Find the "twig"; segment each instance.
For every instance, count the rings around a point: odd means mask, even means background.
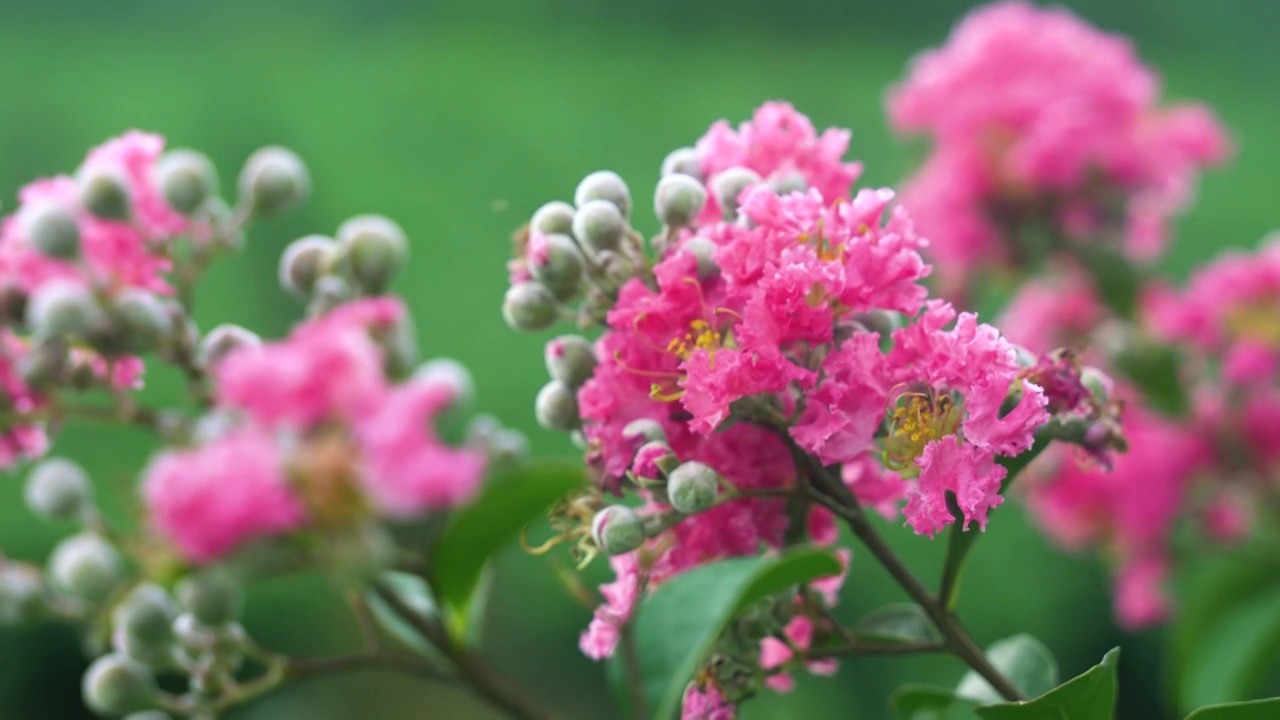
[[[806,660],[814,660],[828,658],[848,656],[884,655],[903,655],[947,652],[949,648],[946,642],[908,643],[857,641],[833,647],[811,649],[802,654]]]
[[[643,675],[635,642],[633,624],[627,623],[622,629],[619,647],[626,677],[631,708],[631,713],[633,720],[644,720],[649,717],[648,703],[644,693]]]

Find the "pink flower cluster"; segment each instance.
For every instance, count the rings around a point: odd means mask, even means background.
[[[912,63],[909,78],[891,91],[888,116],[899,132],[928,134],[935,149],[903,194],[924,233],[934,241],[931,249],[949,291],[964,291],[972,272],[1019,261],[1018,233],[1038,223],[1074,240],[1117,239],[1132,259],[1151,260],[1165,248],[1168,219],[1190,199],[1197,170],[1223,160],[1230,146],[1212,113],[1200,105],[1159,106],[1159,80],[1140,62],[1127,39],[1099,31],[1062,8],[1042,8],[1016,0],[977,9],[958,24],[945,46],[921,54]]]
[[[379,339],[394,335],[408,320],[401,302],[386,297],[355,301],[301,325],[283,342],[238,348],[213,367],[218,407],[234,419],[230,429],[193,449],[165,452],[146,471],[143,492],[151,524],[189,560],[202,563],[222,557],[248,541],[298,529],[310,522],[323,524],[358,510],[366,502],[376,513],[405,518],[468,501],[479,487],[486,465],[482,450],[446,446],[431,428],[434,418],[460,401],[465,390],[451,374],[427,371],[401,384],[391,384],[384,370],[386,351]]]

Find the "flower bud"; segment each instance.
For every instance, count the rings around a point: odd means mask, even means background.
[[[289,243],[282,255],[279,267],[279,279],[281,286],[299,297],[306,298],[312,294],[318,281],[333,270],[339,255],[337,242],[332,239],[321,235],[309,235]]]
[[[73,370],[70,356],[65,342],[60,339],[40,341],[26,353],[18,359],[17,370],[24,383],[30,387],[39,390],[46,390],[68,379],[69,371]],[[74,383],[81,378],[71,377],[73,386],[80,390],[84,386]],[[94,379],[90,371],[87,385],[93,385]]]
[[[80,466],[69,460],[61,458],[49,458],[34,467],[29,476],[25,489],[25,497],[28,507],[39,516],[53,520],[71,520],[81,518],[91,506],[92,490],[87,474]]]
[[[709,510],[715,503],[719,487],[719,476],[711,467],[696,461],[690,461],[682,464],[673,470],[667,478],[667,493],[671,506],[678,511],[685,514],[693,514]]]
[[[564,335],[549,341],[545,348],[545,360],[548,373],[553,378],[576,390],[582,386],[592,375],[597,364],[593,346],[586,338],[575,335]]]
[[[1084,366],[1080,372],[1080,382],[1091,394],[1094,401],[1102,403],[1109,402],[1114,386],[1114,382],[1108,374],[1095,366]]]
[[[239,177],[239,190],[242,197],[249,203],[253,214],[262,217],[271,216],[292,208],[305,200],[310,192],[310,179],[308,171],[301,159],[290,150],[275,145],[257,150],[249,157]]]
[[[158,692],[154,677],[146,667],[122,654],[115,653],[98,658],[88,669],[83,679],[82,688],[83,699],[88,707],[95,712],[103,715],[116,716],[147,709],[154,703]]]
[[[654,204],[656,216],[668,227],[682,227],[691,224],[703,208],[707,199],[707,191],[698,180],[688,175],[676,173],[663,177],[656,187]]]
[[[218,568],[208,568],[188,576],[177,585],[176,592],[179,601],[201,625],[209,627],[217,627],[233,620],[239,615],[242,598],[241,586],[228,573]]]
[[[716,246],[711,240],[701,237],[696,237],[691,239],[682,246],[680,250],[693,254],[697,262],[697,271],[700,281],[719,275],[720,269],[714,257]]]
[[[262,342],[258,335],[242,327],[231,324],[223,324],[212,329],[200,342],[198,351],[200,363],[205,367],[211,367],[234,351],[247,347],[252,348],[261,346]]]
[[[662,426],[658,421],[648,418],[640,418],[629,423],[625,426],[622,433],[624,439],[640,438],[645,443],[656,441],[667,442],[667,436]]]
[[[178,614],[177,604],[167,592],[157,585],[147,582],[135,588],[116,608],[113,614],[113,621],[115,629],[140,644],[153,647],[166,645],[173,639],[172,626]]]
[[[32,620],[38,616],[44,605],[42,582],[38,569],[23,564],[5,563],[0,565],[0,627],[13,627]]]
[[[20,324],[25,322],[28,302],[28,294],[17,282],[11,279],[0,280],[0,326],[11,324]]]
[[[497,419],[489,415],[477,415],[469,422],[466,433],[466,441],[468,445],[482,447],[492,466],[501,467],[513,466],[528,458],[529,452],[529,445],[526,437],[519,431],[503,427]]]
[[[458,361],[448,358],[436,358],[422,364],[414,374],[415,378],[422,382],[441,385],[449,388],[452,395],[450,406],[470,406],[474,401],[476,392],[474,378],[468,369]]]
[[[558,299],[567,300],[573,297],[580,288],[583,266],[581,254],[577,245],[571,237],[562,234],[540,235],[531,237],[528,256],[530,272],[534,278],[547,287]]]
[[[163,711],[155,710],[148,710],[130,714],[124,717],[123,720],[172,720],[171,716]]]
[[[66,338],[86,338],[106,326],[106,316],[90,289],[81,283],[68,280],[55,280],[45,284],[35,291],[27,306],[27,324],[39,339]]]
[[[631,471],[638,479],[657,482],[669,475],[680,463],[679,459],[668,444],[665,439],[655,439],[647,442],[638,449],[631,465]]]
[[[313,317],[322,315],[354,299],[355,291],[344,278],[334,275],[328,275],[319,279],[314,286],[311,301],[308,307],[309,314]]]
[[[211,161],[204,154],[188,149],[177,149],[165,153],[155,165],[153,178],[168,205],[181,214],[190,216],[211,197],[216,194],[217,186],[216,172]]]
[[[556,321],[558,314],[557,303],[551,292],[541,283],[526,281],[511,286],[505,295],[502,310],[505,321],[511,328],[521,331],[538,331],[549,327]]]
[[[109,169],[90,167],[81,168],[77,176],[77,181],[80,203],[91,214],[102,219],[119,221],[128,219],[131,215],[132,198],[125,178]]]
[[[364,215],[349,219],[340,226],[337,232],[337,241],[343,258],[353,278],[367,293],[378,294],[384,292],[403,266],[408,255],[408,244],[403,231],[396,223],[385,217],[377,215]]]
[[[65,539],[55,547],[49,562],[49,577],[54,586],[72,596],[94,603],[105,601],[123,580],[125,571],[124,561],[117,549],[96,534],[85,532]]]
[[[592,200],[580,205],[574,217],[573,228],[573,235],[588,247],[595,251],[615,249],[619,246],[626,231],[626,221],[615,204],[605,200]]]
[[[807,181],[802,173],[793,171],[779,174],[773,176],[769,179],[768,184],[773,191],[779,195],[786,195],[795,192],[804,192],[808,187]]]
[[[600,269],[601,281],[602,286],[616,290],[620,288],[635,275],[637,269],[634,261],[623,253],[611,250],[601,250],[597,255],[597,263]]]
[[[597,171],[585,177],[577,187],[574,197],[574,204],[581,210],[588,203],[595,200],[603,200],[612,203],[624,218],[630,218],[632,204],[629,188],[623,179],[617,174],[611,171]]]
[[[597,546],[608,555],[620,555],[637,549],[644,543],[646,536],[643,521],[632,509],[621,505],[611,505],[597,512],[592,521],[592,537]]]
[[[530,222],[530,232],[548,235],[557,234],[563,235],[572,233],[574,209],[569,203],[561,201],[554,201],[545,204],[534,213]]]
[[[683,174],[694,178],[700,181],[702,179],[701,164],[697,151],[692,147],[685,147],[674,150],[664,158],[661,168],[661,176],[665,177],[675,174]]]
[[[76,258],[80,251],[81,236],[75,216],[65,208],[54,204],[44,204],[22,212],[21,217],[31,244],[44,255],[54,258],[68,260]]]
[[[538,423],[546,429],[567,432],[577,429],[581,423],[576,395],[573,389],[561,381],[556,380],[549,383],[540,390],[535,401],[535,413]]]
[[[726,220],[734,220],[738,214],[738,198],[746,189],[761,182],[761,177],[753,171],[744,167],[732,167],[713,177],[710,184],[711,191],[722,210],[723,216]]]
[[[123,291],[116,299],[112,311],[121,346],[129,352],[140,353],[157,348],[173,329],[173,324],[167,307],[152,293],[136,289]]]

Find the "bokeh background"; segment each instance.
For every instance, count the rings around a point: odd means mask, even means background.
[[[499,319],[509,235],[542,201],[570,196],[579,178],[595,169],[612,168],[631,181],[644,231],[649,197],[665,152],[695,140],[716,118],[743,119],[764,99],[789,99],[818,124],[853,127],[852,155],[866,162],[866,183],[896,184],[922,150],[893,139],[885,127],[881,98],[914,52],[941,40],[971,2],[911,0],[875,4],[846,0],[649,0],[281,0],[178,1],[6,0],[0,9],[0,196],[10,208],[17,188],[29,179],[75,168],[87,148],[130,127],[148,129],[212,155],[229,187],[244,157],[260,144],[283,143],[302,153],[313,173],[315,195],[303,210],[255,228],[243,256],[218,266],[199,295],[197,316],[204,327],[236,319],[271,337],[285,332],[301,310],[276,284],[276,258],[286,242],[308,232],[330,232],[350,214],[379,211],[400,221],[412,239],[412,263],[397,285],[411,303],[426,356],[448,354],[466,363],[477,376],[480,408],[528,432],[537,455],[572,455],[568,441],[534,427],[530,403],[544,377],[540,337],[513,335]],[[1136,37],[1143,57],[1163,72],[1170,98],[1201,98],[1220,112],[1241,150],[1230,166],[1205,177],[1197,206],[1182,222],[1168,268],[1175,276],[1223,246],[1252,244],[1280,222],[1276,168],[1280,155],[1280,46],[1274,42],[1280,6],[1270,0],[1084,0],[1066,3],[1098,25]],[[1065,678],[1090,666],[1110,647],[1123,643],[1121,715],[1135,720],[1170,716],[1160,631],[1124,636],[1111,622],[1106,571],[1095,559],[1065,555],[1047,546],[1015,508],[1000,511],[969,567],[960,612],[983,643],[1027,630],[1055,649]],[[503,558],[488,622],[487,648],[499,664],[572,718],[617,718],[601,668],[580,656],[575,642],[589,615],[557,587],[544,561],[513,550]],[[485,718],[494,716],[458,691],[367,674],[301,685],[233,715],[238,718]],[[0,719],[80,718],[78,680],[84,665],[77,636],[65,627],[0,633]],[[805,680],[791,696],[765,698],[746,707],[744,718],[887,717],[887,695],[904,680],[954,683],[963,669],[950,660],[848,660],[837,678]],[[254,591],[245,623],[265,644],[298,653],[331,651],[353,641],[354,630],[337,618],[340,602],[319,578],[278,580]],[[71,427],[56,449],[85,459],[109,513],[124,523],[134,516],[133,484],[146,452],[146,438],[127,430]],[[0,479],[0,546],[13,558],[42,559],[61,531],[29,519],[22,506],[20,478]],[[882,572],[856,558],[841,610],[848,618],[899,597]],[[936,571],[942,547],[889,527],[896,545],[924,573]],[[176,390],[176,379],[157,374],[150,392],[163,396]]]

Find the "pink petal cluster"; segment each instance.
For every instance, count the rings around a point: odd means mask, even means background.
[[[1043,221],[1072,237],[1087,238],[1118,230],[1131,257],[1146,261],[1159,255],[1165,246],[1167,220],[1189,200],[1198,169],[1221,161],[1229,152],[1228,142],[1212,113],[1199,105],[1159,106],[1159,79],[1139,61],[1128,39],[1098,31],[1063,8],[1042,8],[1016,0],[980,8],[958,23],[946,45],[915,57],[907,80],[893,89],[887,102],[891,123],[899,132],[928,134],[934,141],[934,150],[904,194],[924,232],[934,241],[932,249],[950,287],[962,288],[971,271],[1012,261],[1010,226],[1027,219]],[[1113,218],[1115,204],[1122,206],[1122,218]]]
[[[21,376],[19,366],[28,353],[28,345],[9,330],[0,330],[0,404],[10,412],[20,415],[31,414],[46,405],[45,399],[32,389]],[[0,434],[0,469],[12,468],[21,461],[38,457],[47,452],[49,442],[42,422],[7,422]]]
[[[751,120],[741,123],[736,130],[725,120],[718,121],[697,141],[696,149],[702,173],[709,183],[719,173],[734,167],[744,167],[757,173],[767,183],[787,185],[797,181],[828,198],[844,197],[861,173],[861,163],[842,161],[849,146],[851,131],[831,127],[818,135],[810,119],[785,102],[768,102],[757,109]],[[714,223],[720,220],[722,212],[712,197],[699,219],[701,224]]]
[[[1008,340],[1035,353],[1046,353],[1061,348],[1083,351],[1089,348],[1092,334],[1108,316],[1108,311],[1101,301],[1091,280],[1079,269],[1065,268],[1060,271],[1031,279],[1022,285],[998,318],[997,325]]]
[[[691,684],[687,689],[683,698],[681,720],[734,720],[737,716],[735,707],[727,701],[720,689],[713,682],[708,682],[700,686],[696,683]]]
[[[794,689],[794,680],[789,673],[781,670],[795,658],[792,647],[804,651],[812,647],[814,632],[814,621],[807,616],[797,615],[788,622],[783,632],[788,642],[775,637],[764,638],[761,642],[759,663],[762,669],[770,673],[765,680],[765,685],[776,692],[784,693]],[[805,662],[805,668],[814,675],[833,676],[839,667],[835,658]]]

